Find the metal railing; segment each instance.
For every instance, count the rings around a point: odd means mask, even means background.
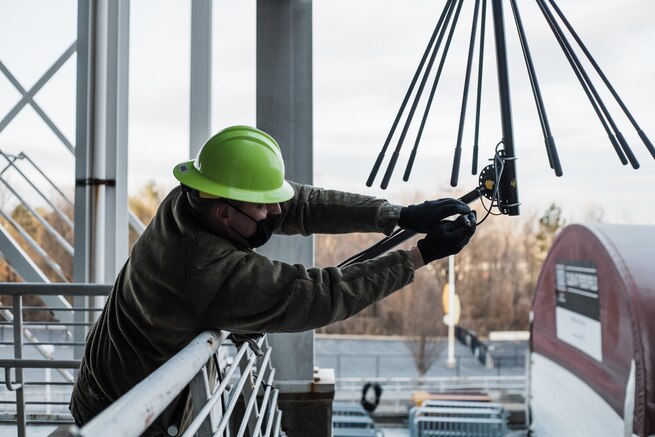
[[[332,437],[383,437],[384,435],[381,431],[376,430],[374,421],[361,405],[353,404],[349,404],[334,402],[332,412]]]
[[[6,164],[0,171],[0,186],[6,188],[31,215],[69,256],[74,256],[74,249],[71,243],[63,236],[61,232],[72,234],[74,224],[66,210],[72,212],[73,200],[60,189],[27,154],[22,152],[17,155],[12,155],[0,150],[0,157],[4,158]],[[59,265],[29,234],[21,225],[12,218],[10,213],[0,210],[2,216],[18,233],[29,247],[37,252],[39,256],[56,273],[61,281],[69,282]],[[19,193],[19,189],[13,188],[16,183],[23,183],[30,187],[34,198],[45,203],[62,225],[63,230],[57,230],[41,211],[43,207],[34,205],[29,200]],[[141,235],[145,229],[145,226],[132,211],[128,209],[128,225],[137,235]],[[10,171],[16,180],[12,183],[3,176]],[[58,201],[53,202],[47,192],[56,192]]]
[[[414,377],[364,377],[342,378],[337,379],[335,385],[335,402],[359,402],[362,394],[362,388],[365,383],[378,383],[382,389],[382,394],[378,408],[390,412],[398,412],[407,411],[413,393],[417,391],[423,391],[431,393],[470,393],[474,394],[485,393],[493,393],[495,397],[502,397],[510,395],[518,395],[525,398],[527,383],[526,374],[513,376],[463,376],[425,377],[420,378]]]
[[[502,405],[482,402],[426,401],[422,406],[411,408],[409,415],[408,424],[411,437],[443,437],[455,435],[487,437],[504,437],[507,433],[506,421],[508,416]]]
[[[18,437],[25,437],[27,425],[48,424],[72,424],[73,420],[68,410],[68,406],[74,380],[74,370],[79,367],[80,360],[74,356],[75,347],[83,346],[83,342],[74,339],[85,337],[93,314],[102,309],[76,308],[68,304],[67,298],[78,296],[107,296],[112,286],[101,284],[53,284],[1,283],[0,288],[0,315],[5,319],[0,322],[0,365],[4,370],[3,386],[0,390],[0,403],[3,407],[0,416],[0,424],[15,424]],[[36,304],[25,306],[24,301],[27,296],[50,297],[59,296],[64,304],[59,307],[49,307]]]
[[[317,354],[316,357],[322,367],[330,367],[335,369],[335,377],[340,378],[354,376],[352,370],[356,368],[359,375],[365,372],[368,376],[379,377],[393,375],[398,372],[398,368],[410,369],[414,368],[414,361],[408,353],[399,354],[365,354],[338,353],[334,354]],[[433,376],[464,376],[473,374],[507,376],[525,373],[526,357],[524,352],[516,351],[510,354],[488,354],[486,363],[480,363],[479,358],[471,355],[455,355],[455,366],[451,368],[439,368],[440,375]],[[434,363],[429,371],[433,373],[439,363]]]
[[[206,331],[197,336],[189,345],[83,427],[72,429],[68,435],[72,437],[83,437],[138,436],[143,433],[186,386],[190,386],[194,417],[181,436],[185,437],[196,436],[200,437],[233,435],[238,437],[246,435],[267,437],[283,435],[281,428],[282,413],[277,406],[278,390],[272,387],[275,371],[270,362],[271,349],[265,336],[257,343],[265,353],[259,360],[246,343],[239,347],[233,360],[217,360],[219,347],[224,343],[225,336],[213,331]],[[242,415],[235,415],[235,407],[241,398],[245,409]],[[217,363],[219,370],[213,378],[207,366],[212,362]],[[172,430],[174,436],[179,430]]]
[[[278,390],[273,386],[275,371],[270,362],[271,350],[265,336],[258,340],[258,344],[265,354],[259,358],[251,351],[246,343],[235,350],[231,342],[225,340],[225,334],[209,331],[203,332],[166,363],[81,429],[75,428],[68,407],[74,379],[74,370],[79,367],[80,360],[73,357],[75,347],[84,345],[75,341],[73,330],[83,330],[85,335],[91,323],[93,312],[100,309],[67,307],[23,306],[25,296],[63,295],[67,297],[108,295],[110,285],[92,284],[5,284],[0,284],[0,314],[6,319],[0,322],[0,364],[4,369],[4,386],[0,390],[0,402],[3,406],[0,415],[0,423],[15,424],[18,437],[26,436],[27,425],[71,425],[69,436],[91,436],[140,435],[185,387],[189,386],[196,415],[183,436],[280,436],[282,413],[277,406]],[[65,323],[53,318],[51,313],[64,314],[74,321]],[[234,413],[239,399],[243,400],[244,412]],[[208,371],[208,362],[214,363],[219,372]],[[38,331],[42,340],[47,337],[47,341],[38,341],[32,331]],[[4,335],[9,329],[12,335]]]

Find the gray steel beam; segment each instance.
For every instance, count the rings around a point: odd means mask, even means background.
[[[49,281],[46,276],[21,248],[20,246],[7,231],[4,227],[0,226],[0,251],[6,260],[19,275],[27,282],[47,283]],[[57,296],[47,295],[45,296],[39,296],[44,302],[48,306],[56,308],[69,308],[71,306],[63,296]],[[73,321],[73,315],[68,311],[53,311],[56,318],[63,322],[69,323]]]
[[[72,55],[75,51],[75,43],[73,43],[57,60],[29,91],[25,90],[13,75],[9,71],[0,61],[0,69],[11,83],[12,83],[23,97],[21,99],[0,122],[0,133],[7,126],[22,109],[25,105],[30,104],[37,113],[69,150],[74,150],[70,142],[34,100],[33,97],[64,64]]]
[[[130,0],[78,0],[77,81],[76,162],[75,221],[75,256],[74,265],[76,282],[113,282],[128,255],[127,170],[129,14]],[[88,298],[76,298],[75,307],[88,307]],[[98,298],[90,305],[98,307],[104,304],[104,298]],[[75,334],[76,340],[83,339],[83,332],[79,329]],[[75,358],[79,357],[81,352],[79,348],[75,350]]]
[[[80,0],[78,4],[78,65],[76,157],[75,242],[75,281],[80,282],[112,282],[128,255],[127,168],[128,74],[129,32],[129,0]]]
[[[75,157],[75,176],[76,180],[74,210],[74,274],[75,282],[82,283],[91,282],[91,265],[89,261],[91,257],[91,206],[93,202],[91,186],[84,183],[92,177],[91,166],[92,162],[91,145],[93,141],[94,119],[94,53],[94,28],[95,2],[91,0],[78,0],[77,43],[77,79],[76,102],[76,134]]]
[[[274,137],[280,145],[285,161],[287,178],[298,182],[311,184],[313,172],[312,159],[312,4],[310,0],[257,0],[257,126]],[[278,368],[276,379],[282,384],[286,381],[312,381],[314,361],[314,332],[310,331],[297,334],[277,334],[269,336],[273,352],[272,363],[285,363]],[[272,258],[292,263],[313,264],[313,239],[297,236],[276,238],[258,251]]]
[[[95,2],[91,0],[78,0],[77,40],[77,76],[76,105],[75,186],[74,219],[74,280],[78,283],[84,283],[91,282],[91,249],[93,192],[90,185],[83,183],[91,178],[92,155],[89,153],[93,137],[93,128],[94,110],[93,97],[95,71],[94,58],[94,30]],[[74,342],[79,344],[84,342],[86,334],[85,327],[78,325],[73,328]],[[74,296],[73,301],[74,308],[87,308],[90,298],[83,296]],[[84,323],[89,321],[88,313],[76,310],[74,318],[76,323]],[[74,346],[74,358],[78,359],[84,356],[84,346]]]
[[[129,14],[130,0],[99,0],[97,4],[96,19],[97,27],[96,35],[95,121],[93,152],[93,162],[95,177],[106,182],[97,187],[99,197],[95,235],[97,247],[93,254],[95,261],[95,282],[113,282],[128,255],[127,171],[128,107]]]
[[[14,239],[3,226],[0,226],[0,251],[4,257],[14,270],[20,275],[22,279],[28,282],[34,282],[45,283],[49,282],[46,276],[22,249],[18,243]]]
[[[191,0],[191,48],[190,83],[190,157],[195,157],[202,146],[211,134],[211,99],[212,43],[212,0]]]

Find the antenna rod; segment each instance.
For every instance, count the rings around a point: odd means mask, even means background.
[[[380,186],[382,189],[386,189],[395,167],[401,149],[415,112],[429,76],[432,67],[438,51],[438,45],[436,44],[431,56],[427,66],[411,107],[407,118],[396,147],[388,164],[388,166]],[[456,22],[464,0],[459,0],[457,12],[453,20]],[[448,26],[448,24],[452,15],[453,8],[450,9],[445,20],[445,26]],[[441,32],[440,37],[444,34]]]
[[[461,146],[465,121],[469,87],[473,60],[473,55],[474,51],[478,17],[479,12],[480,0],[476,0],[474,8],[474,13],[472,23],[471,35],[469,43],[469,47],[467,63],[461,108],[457,141],[456,144],[450,183],[453,187],[457,186],[458,180],[461,157]]]
[[[482,86],[485,42],[486,20],[486,0],[482,0],[482,13],[481,20],[480,41],[479,54],[478,77],[476,113],[475,129],[472,162],[472,174],[477,176],[479,133],[481,108]]]
[[[551,131],[537,78],[535,69],[530,52],[527,39],[517,5],[515,0],[510,0],[513,13],[519,36],[520,41],[524,56],[527,70],[532,88],[535,101],[543,132],[545,144],[550,166],[555,172],[556,176],[560,177],[563,174],[558,154]]]
[[[403,180],[408,181],[415,159],[417,151],[432,103],[441,75],[449,50],[452,39],[458,20],[459,13],[464,2],[460,2],[455,18],[452,23],[447,40],[444,46],[444,50],[438,67],[421,122],[415,141],[414,146],[412,150],[404,173]]]
[[[577,56],[570,45],[560,26],[559,26],[544,0],[537,0],[541,7],[543,13],[551,25],[551,29],[559,35],[558,40],[565,50],[569,55],[568,57],[573,66],[575,64],[598,104],[615,134],[618,141],[634,169],[639,169],[639,164],[636,158],[603,102]]]
[[[588,87],[580,73],[578,68],[571,58],[570,54],[561,40],[561,36],[557,32],[554,26],[549,19],[544,10],[539,0],[536,0],[554,35],[569,63],[579,81],[582,88],[590,102],[598,118],[607,134],[614,149],[622,164],[627,165],[628,161],[621,147],[606,121]]]
[[[653,157],[655,159],[655,148],[649,139],[640,127],[620,97],[587,48],[570,23],[557,5],[553,0],[549,1],[582,50],[617,102],[622,109],[629,120],[638,133],[640,137]]]
[[[409,87],[406,93],[386,139],[382,149],[372,169],[366,184],[369,188],[373,183],[381,164],[392,137],[408,102],[412,92],[429,54],[436,37],[440,30],[447,12],[451,7],[454,0],[447,0],[437,24],[431,36],[427,46],[416,70]]]

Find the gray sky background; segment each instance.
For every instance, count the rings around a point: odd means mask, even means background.
[[[459,187],[453,190],[449,184],[461,99],[473,1],[466,2],[409,183],[400,180],[408,152],[413,144],[412,129],[388,191],[363,185],[382,145],[445,1],[421,0],[313,0],[314,51],[314,184],[322,186],[368,193],[401,203],[419,190],[424,197],[449,197],[476,187],[477,177],[470,174],[473,129],[474,99],[469,100]],[[655,163],[607,91],[602,95],[642,165],[638,171],[621,165],[577,81],[534,2],[518,1],[564,172],[563,178],[556,178],[547,161],[541,132],[512,18],[506,13],[519,188],[523,214],[540,213],[552,202],[561,205],[568,220],[583,220],[588,209],[603,208],[606,222],[655,224],[655,208],[651,191],[655,183]],[[190,0],[131,0],[130,104],[129,111],[129,185],[131,194],[150,180],[173,187],[172,166],[188,156]],[[655,0],[562,0],[558,2],[651,140],[655,138]],[[255,1],[214,1],[212,128],[216,131],[230,124],[255,124]],[[29,89],[76,37],[76,1],[0,0],[0,59],[25,88]],[[0,135],[0,149],[7,153],[27,152],[53,179],[72,186],[74,170],[72,157],[30,107],[25,109]],[[74,140],[75,84],[75,59],[74,55],[35,98],[70,140]],[[484,166],[500,136],[492,26],[488,19],[480,158],[480,168]],[[20,96],[8,80],[0,74],[0,119],[16,104]],[[474,98],[475,74],[470,95]]]

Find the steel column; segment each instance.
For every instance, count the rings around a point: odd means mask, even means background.
[[[79,282],[113,282],[128,254],[127,171],[128,72],[129,32],[129,0],[82,0],[78,6],[78,76],[76,155],[75,248],[75,279]]]
[[[100,186],[95,185],[98,203],[94,234],[96,250],[92,251],[95,265],[95,282],[113,282],[128,255],[127,173],[128,80],[129,28],[129,0],[99,0],[97,4],[96,17],[96,52],[95,61],[96,69],[94,122],[95,122],[92,166],[94,177],[103,181]]]
[[[211,134],[211,89],[212,53],[212,0],[191,0],[191,48],[190,83],[190,157],[195,157],[202,146]]]
[[[129,28],[129,0],[79,0],[78,6],[76,144],[75,239],[74,275],[77,282],[112,283],[128,254],[127,169],[128,78]],[[83,308],[87,306],[87,298],[77,298],[74,306]],[[75,333],[76,339],[84,339],[84,333],[77,328]],[[93,306],[102,306],[105,298],[99,298]],[[81,357],[81,348],[76,348],[75,357]]]
[[[91,250],[91,206],[93,202],[91,187],[81,182],[91,178],[91,157],[89,150],[93,135],[93,118],[94,56],[94,30],[93,26],[95,10],[95,3],[91,0],[78,0],[77,42],[77,65],[75,165],[75,180],[76,178],[74,209],[74,282],[83,283],[90,282],[91,270],[90,258]],[[83,343],[86,331],[83,326],[78,325],[73,328],[74,342]],[[85,296],[77,296],[73,298],[74,308],[84,308],[88,306],[89,298]],[[76,323],[87,322],[88,313],[76,311],[74,317]],[[79,359],[84,355],[84,346],[74,346],[74,357]]]
[[[17,427],[18,437],[26,437],[25,394],[23,384],[23,368],[15,368],[16,389]],[[14,324],[13,328],[14,354],[14,359],[22,359],[22,352],[23,348],[22,337],[23,324],[22,305],[22,296],[13,296],[13,302]],[[5,377],[10,378],[9,371]]]
[[[278,141],[285,159],[286,178],[302,183],[312,184],[312,142],[313,138],[312,115],[312,4],[310,0],[257,0],[257,126],[272,135]],[[314,355],[314,333],[310,332],[295,334],[278,334],[269,336],[273,352],[272,363],[285,363],[277,369],[277,382],[284,385],[284,381],[311,382],[313,377]],[[292,263],[313,264],[313,238],[295,237],[275,237],[259,252],[272,258]]]

